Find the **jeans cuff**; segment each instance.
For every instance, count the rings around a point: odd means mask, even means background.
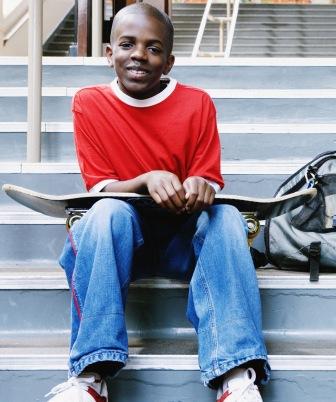
[[[219,363],[217,368],[210,370],[206,371],[202,371],[201,376],[204,385],[211,388],[210,383],[215,379],[223,375],[232,369],[238,367],[247,363],[250,361],[259,360],[264,360],[264,375],[260,382],[262,384],[266,384],[270,379],[271,370],[270,366],[268,362],[267,356],[263,355],[254,355],[234,360],[227,362]]]
[[[128,354],[119,351],[111,350],[103,350],[86,355],[79,360],[69,365],[69,377],[75,377],[79,375],[84,371],[85,367],[98,362],[111,361],[119,362],[125,365],[128,357]]]

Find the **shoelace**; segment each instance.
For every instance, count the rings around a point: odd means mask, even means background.
[[[52,395],[56,395],[74,386],[76,386],[83,390],[87,390],[89,385],[94,383],[96,379],[95,379],[94,375],[89,377],[72,377],[67,381],[58,385],[51,389],[51,391],[47,394],[44,396],[47,397]]]

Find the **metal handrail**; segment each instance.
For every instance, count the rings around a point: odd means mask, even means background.
[[[27,134],[27,162],[35,163],[41,161],[41,118],[42,100],[41,96],[42,76],[42,32],[43,10],[43,0],[29,0],[29,12],[28,57],[28,89],[27,112],[28,129]]]
[[[206,24],[208,20],[219,23],[219,52],[212,52],[213,55],[222,55],[226,58],[230,56],[236,23],[239,7],[240,0],[233,0],[233,10],[231,16],[231,0],[226,0],[227,8],[227,16],[216,17],[210,14],[210,10],[212,5],[212,0],[208,0],[206,4],[193,49],[191,57],[197,57],[199,53],[199,50],[201,43],[205,30]],[[226,42],[225,51],[224,50],[224,27],[225,23],[227,28],[227,38]]]
[[[199,29],[197,35],[191,56],[193,57],[197,57],[199,50],[199,49],[203,36],[210,11],[210,9],[212,4],[212,0],[207,0],[207,2],[204,11]]]
[[[103,26],[102,28],[103,22],[103,5],[102,1],[98,0],[92,0],[92,57],[102,57],[102,32]]]
[[[239,7],[240,0],[234,0],[232,17],[228,27],[227,39],[225,53],[224,52],[224,57],[226,58],[230,57],[232,46],[234,33],[235,31],[236,23],[238,15]],[[230,3],[230,1],[227,2]]]
[[[27,0],[22,1],[5,17],[2,12],[3,8],[3,2],[4,1],[0,0],[0,24],[1,40],[0,47],[2,47],[5,41],[6,41],[26,22],[28,15],[27,16],[28,7]]]

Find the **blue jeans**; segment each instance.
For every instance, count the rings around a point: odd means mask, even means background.
[[[130,282],[139,278],[155,276],[164,276],[169,278],[186,279],[190,281],[187,311],[187,316],[197,332],[199,349],[199,365],[205,386],[231,369],[251,361],[262,363],[263,382],[267,382],[270,372],[262,331],[260,298],[255,271],[247,243],[245,221],[236,209],[227,205],[213,206],[201,213],[175,217],[165,212],[157,212],[157,216],[147,216],[126,202],[112,199],[105,199],[97,202],[71,229],[60,259],[61,266],[65,269],[72,294],[72,324],[69,370],[69,376],[77,376],[89,365],[103,361],[113,361],[125,364],[128,356],[128,345],[125,321],[125,303]]]

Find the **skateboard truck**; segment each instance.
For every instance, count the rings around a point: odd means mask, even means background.
[[[243,212],[242,214],[247,224],[248,232],[248,243],[251,248],[251,246],[255,238],[258,234],[260,230],[260,222],[258,218],[257,217],[256,213],[250,212]]]
[[[260,230],[260,224],[259,220],[255,214],[257,213],[249,212],[242,213],[246,221],[248,229],[248,242],[249,246],[251,246],[255,238],[258,234]],[[87,209],[67,208],[65,210],[67,216],[66,221],[66,229],[69,230],[76,221],[82,218],[87,211]]]

